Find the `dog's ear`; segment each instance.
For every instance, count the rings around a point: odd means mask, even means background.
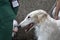
[[[47,14],[43,14],[42,17],[43,18],[47,18]]]
[[[47,20],[47,14],[41,14],[43,15],[38,15],[38,21],[41,22],[45,20],[46,18]]]

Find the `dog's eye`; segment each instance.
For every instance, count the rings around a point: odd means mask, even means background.
[[[27,17],[30,18],[30,16]]]

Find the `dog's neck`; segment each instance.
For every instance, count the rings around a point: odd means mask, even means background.
[[[54,19],[49,16],[48,17],[41,25],[41,23],[36,25],[35,30],[36,35],[38,38],[38,40],[48,40],[48,38],[55,28],[56,29],[55,25],[56,27],[55,19]],[[49,28],[50,28],[50,29],[49,30]]]
[[[55,22],[57,20],[53,19],[49,14],[48,16],[48,20],[52,22]]]
[[[48,15],[48,19],[52,22],[56,23],[59,28],[60,26],[60,20],[56,20],[50,17],[50,15]]]

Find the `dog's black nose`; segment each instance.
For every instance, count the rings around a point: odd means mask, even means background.
[[[21,28],[21,25],[18,25],[18,28]]]

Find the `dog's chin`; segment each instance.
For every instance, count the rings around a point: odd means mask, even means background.
[[[29,32],[32,28],[33,30],[34,23],[31,23],[27,25],[25,29],[25,32]]]

